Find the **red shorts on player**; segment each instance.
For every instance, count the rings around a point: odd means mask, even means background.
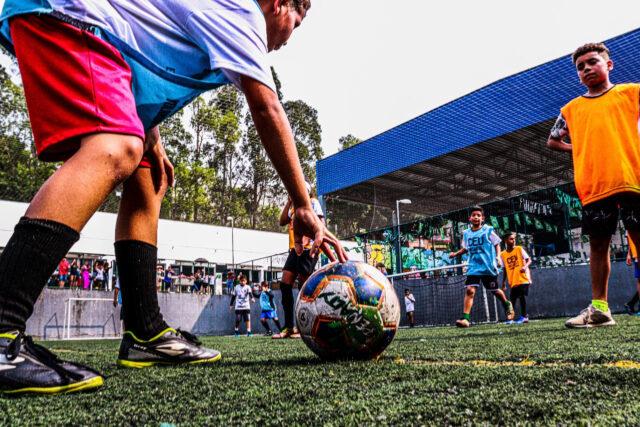
[[[80,146],[81,137],[95,133],[117,133],[137,136],[144,139],[143,125],[137,114],[135,101],[131,87],[131,70],[120,54],[114,47],[86,31],[46,15],[29,14],[13,18],[10,24],[11,34],[21,73],[30,120],[38,156],[41,160],[50,161],[66,160],[74,154]]]

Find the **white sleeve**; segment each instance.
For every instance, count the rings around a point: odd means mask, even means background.
[[[312,207],[317,216],[322,217],[324,217],[324,213],[322,209],[322,207],[320,203],[317,199],[313,198],[312,201]]]
[[[463,249],[467,249],[466,236],[463,234],[461,241],[461,246]]]
[[[521,253],[523,260],[531,259],[530,258],[530,257],[526,251],[521,246],[520,250],[521,248]]]
[[[213,2],[211,7],[207,9],[194,11],[187,19],[185,29],[196,44],[206,52],[209,56],[212,69],[221,69],[229,80],[241,89],[240,80],[243,75],[253,78],[268,87],[275,92],[275,86],[267,57],[266,30],[266,23],[261,11],[252,1],[243,3],[231,1],[226,3],[236,3],[232,6],[226,6]]]
[[[492,229],[489,235],[489,239],[492,245],[497,245],[501,243],[501,241],[500,237],[496,234],[495,230]]]

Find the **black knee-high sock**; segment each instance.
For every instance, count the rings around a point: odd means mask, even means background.
[[[285,328],[292,329],[294,321],[293,318],[293,287],[289,284],[281,283],[280,285],[282,298],[282,302],[284,313],[284,323]]]
[[[0,256],[0,332],[18,330],[24,332],[27,320],[32,314],[34,305],[46,283],[60,261],[79,238],[79,232],[63,224],[53,221],[22,217],[16,226],[13,234],[4,250]]]
[[[274,319],[274,322],[279,331],[282,331],[282,328],[280,323],[278,319]]]
[[[529,317],[527,316],[526,301],[525,297],[524,295],[520,297],[521,315],[521,316],[525,317]]]
[[[124,321],[128,331],[131,331],[138,339],[150,339],[168,327],[163,318],[158,305],[156,283],[157,247],[140,241],[130,240],[123,240],[115,243],[115,252],[119,275],[124,313]]]
[[[513,291],[512,291],[509,299],[511,303],[514,310],[515,310],[516,304],[518,300],[518,298],[516,298]]]
[[[270,326],[269,328],[268,320],[266,319],[261,319],[261,322],[263,326],[267,332],[270,331]]]
[[[638,303],[639,299],[639,295],[637,291],[636,291],[632,298],[628,303],[627,301],[627,305],[633,309],[635,308],[635,304]]]

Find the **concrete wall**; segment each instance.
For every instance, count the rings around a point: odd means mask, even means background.
[[[69,298],[101,298],[110,301],[72,301],[70,334],[72,338],[109,337],[119,336],[121,332],[120,307],[112,306],[113,296],[111,292],[46,289],[36,302],[33,316],[27,321],[27,333],[38,338],[51,340],[64,339],[65,312]],[[174,328],[180,328],[202,335],[223,335],[234,333],[234,312],[229,309],[231,296],[225,295],[208,295],[159,293],[158,297],[161,310],[167,323]],[[252,306],[251,319],[253,333],[264,333],[265,331],[260,323],[260,308],[258,298]],[[282,325],[284,322],[280,291],[274,291],[275,301]],[[246,330],[244,324],[239,328],[243,334]]]
[[[46,289],[37,301],[33,315],[27,323],[27,332],[36,337],[46,339],[62,339],[65,311],[65,300],[72,297],[93,298],[105,298],[111,301],[77,301],[72,304],[71,337],[95,337],[116,336],[120,334],[119,308],[114,308],[111,302],[113,294],[109,292],[57,290]],[[530,318],[563,317],[575,315],[590,303],[591,295],[589,266],[537,269],[532,270],[533,285],[526,299]],[[226,295],[218,296],[186,294],[158,294],[159,302],[163,315],[169,324],[202,335],[233,334],[234,312],[229,310],[230,297]],[[633,269],[622,263],[613,263],[609,291],[609,302],[613,312],[622,312],[624,304],[636,290],[636,280],[633,276]],[[419,310],[421,298],[435,298],[430,293],[428,284],[420,280],[399,281],[396,286],[403,306],[402,290],[409,284],[416,297],[416,323],[420,324]],[[446,310],[454,319],[443,319],[443,324],[449,324],[462,312],[462,298],[465,286],[458,284],[455,297],[438,303],[449,305]],[[252,306],[252,328],[255,333],[265,332],[259,322],[260,310],[258,300]],[[283,324],[283,313],[279,291],[274,291],[279,316]],[[478,292],[473,310],[483,310],[484,302]],[[496,309],[493,298],[489,295],[488,304],[493,319]],[[497,310],[501,320],[505,317],[501,308]],[[403,310],[402,325],[407,322]],[[519,316],[519,306],[516,311]]]

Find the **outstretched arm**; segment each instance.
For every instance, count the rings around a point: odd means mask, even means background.
[[[339,260],[343,262],[347,260],[347,256],[338,239],[329,232],[314,212],[307,192],[301,167],[292,132],[284,110],[277,96],[271,89],[259,82],[249,77],[243,76],[241,84],[249,106],[255,126],[266,152],[289,194],[296,211],[294,219],[294,241],[296,253],[301,254],[303,249],[302,240],[303,235],[313,239],[315,243],[311,249],[311,255],[315,256],[319,249],[323,249],[327,256],[332,257],[329,247],[334,247]]]
[[[461,255],[465,254],[468,252],[466,248],[463,248],[459,250],[459,251],[451,253],[449,256],[450,259],[454,258]]]

